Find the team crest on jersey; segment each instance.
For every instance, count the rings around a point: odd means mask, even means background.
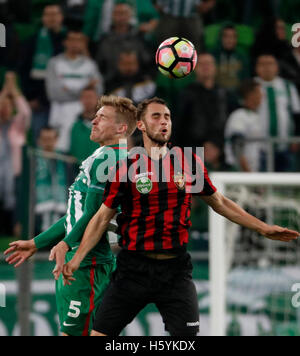
[[[152,181],[147,177],[145,176],[141,177],[136,181],[136,187],[139,193],[143,194],[147,194],[150,193],[153,187]]]
[[[173,176],[173,179],[176,186],[179,190],[184,190],[185,188],[186,178],[185,180],[185,175],[181,173],[177,173],[177,174]]]

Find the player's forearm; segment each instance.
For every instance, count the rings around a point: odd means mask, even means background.
[[[94,216],[88,225],[86,229],[82,240],[80,246],[77,251],[73,259],[78,265],[79,265],[90,251],[98,244],[108,227],[111,217],[104,217],[101,213],[101,208],[98,213]]]
[[[233,222],[246,228],[256,231],[261,234],[265,233],[269,226],[267,224],[248,213],[243,209],[231,200],[225,197],[221,197],[221,202],[214,207],[213,208],[217,213],[223,216]]]
[[[63,240],[70,248],[72,248],[79,244],[84,233],[87,227],[89,222],[93,216],[89,214],[85,213],[80,219],[73,227],[71,231]]]
[[[46,247],[55,245],[63,239],[65,235],[65,222],[66,216],[62,217],[58,222],[53,225],[47,230],[36,237],[34,238],[34,242],[36,246],[37,249],[40,249]]]

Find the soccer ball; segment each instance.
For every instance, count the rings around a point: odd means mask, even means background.
[[[166,76],[172,78],[179,79],[185,77],[191,73],[195,68],[197,61],[197,54],[194,45],[189,41],[183,38],[176,37],[172,37],[164,41],[159,47],[156,54],[156,63],[160,72]]]

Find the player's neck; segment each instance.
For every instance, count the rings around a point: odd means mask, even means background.
[[[144,142],[144,146],[149,157],[154,160],[158,160],[166,156],[168,150],[167,143],[163,145],[150,141],[152,142]]]
[[[123,138],[116,138],[118,139],[113,139],[104,141],[99,144],[102,146],[118,146],[122,145],[127,144],[127,140]]]

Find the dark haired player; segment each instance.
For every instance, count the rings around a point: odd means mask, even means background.
[[[212,184],[200,158],[195,155],[190,163],[181,156],[181,149],[175,149],[175,157],[170,155],[167,145],[171,135],[172,125],[170,111],[163,100],[156,98],[142,102],[138,108],[138,128],[143,134],[145,153],[141,153],[138,161],[133,156],[119,164],[113,177],[107,184],[102,207],[89,223],[80,246],[72,260],[64,268],[64,277],[72,282],[72,275],[88,252],[99,242],[118,206],[122,206],[122,214],[118,217],[121,251],[118,256],[116,273],[97,312],[92,336],[117,336],[147,304],[154,303],[160,312],[168,332],[173,336],[196,336],[199,330],[199,311],[196,290],[192,280],[192,266],[190,256],[186,251],[191,204],[192,185],[190,178],[194,171],[200,171],[196,179],[204,183],[198,195],[218,213],[236,223],[259,232],[264,236],[273,240],[290,241],[298,237],[300,233],[276,226],[270,226],[250,215],[233,202],[220,194]],[[175,168],[176,160],[182,163],[184,174],[178,174]],[[170,179],[162,179],[163,175]]]

